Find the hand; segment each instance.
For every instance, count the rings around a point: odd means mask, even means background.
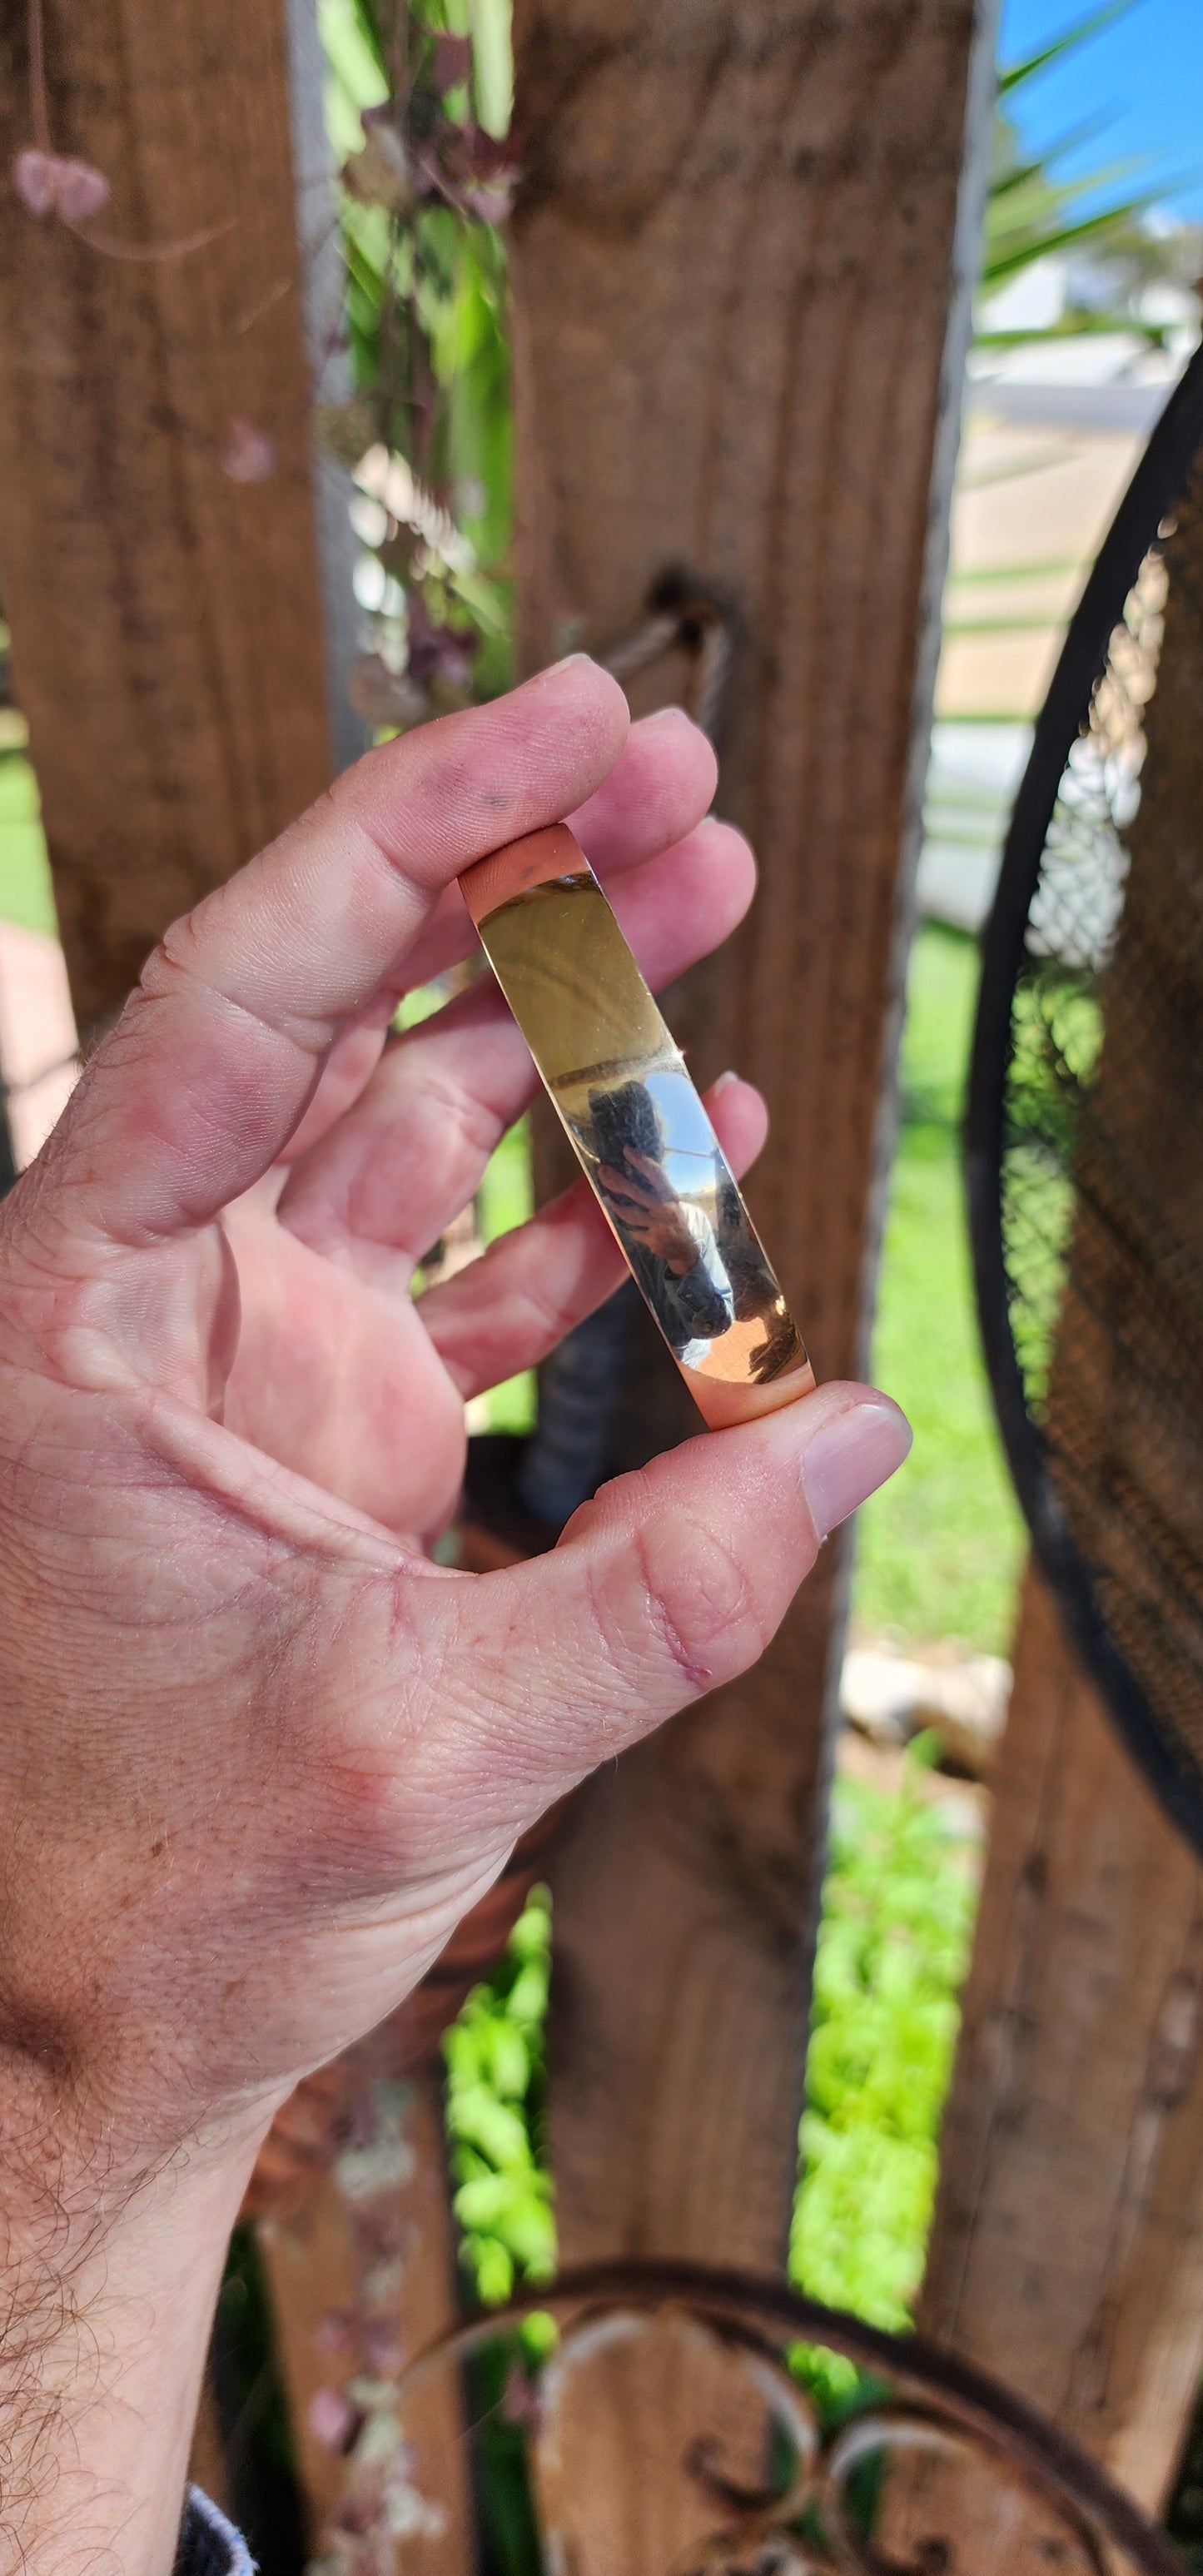
[[[5,1901],[0,2056],[10,2227],[6,2398],[0,2358],[0,2457],[14,2460],[5,2507],[24,2567],[61,2567],[112,2544],[126,2576],[170,2568],[190,2414],[222,2247],[260,2138],[290,2087],[400,2001],[537,1813],[590,1769],[759,1654],[827,1529],[896,1465],[909,1438],[895,1407],[843,1385],[749,1427],[701,1438],[603,1491],[545,1559],[477,1579],[439,1568],[424,1551],[453,1509],[462,1471],[464,1398],[533,1361],[617,1282],[619,1258],[585,1184],[415,1304],[410,1278],[534,1088],[528,1055],[491,982],[482,981],[395,1046],[383,1043],[398,997],[473,942],[454,876],[502,841],[571,813],[653,981],[672,976],[734,926],[752,893],[751,861],[734,831],[700,821],[714,787],[709,748],[678,715],[631,729],[617,685],[578,658],[500,701],[374,751],[271,849],[170,931],[0,1223],[0,1807]],[[714,1121],[738,1169],[764,1133],[757,1095],[729,1082],[713,1098]]]

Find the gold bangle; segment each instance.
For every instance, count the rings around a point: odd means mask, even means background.
[[[718,1428],[765,1413],[812,1391],[816,1380],[808,1356],[698,1093],[597,879],[569,828],[561,823],[517,840],[472,866],[460,880],[468,911],[546,1088],[630,1267],[709,1428]]]

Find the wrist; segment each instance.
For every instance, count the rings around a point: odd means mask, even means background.
[[[125,2190],[102,2178],[98,2156],[90,2207],[85,2178],[76,2173],[65,2196],[20,2189],[0,2224],[0,2458],[5,2462],[0,2576],[84,2576],[171,2576],[180,2525],[188,2454],[212,2316],[228,2238],[245,2184],[246,2153],[234,2160],[185,2161]]]

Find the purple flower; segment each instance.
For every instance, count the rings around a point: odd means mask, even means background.
[[[56,213],[67,225],[78,225],[101,211],[110,197],[109,181],[97,167],[78,160],[27,147],[17,155],[12,166],[12,182],[15,193],[28,211],[40,218]]]

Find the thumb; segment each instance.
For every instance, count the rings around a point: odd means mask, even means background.
[[[441,1590],[437,1611],[456,1622],[449,1658],[461,1677],[448,1702],[465,1714],[473,1703],[460,1758],[480,1766],[482,1731],[490,1738],[490,1775],[525,1803],[533,1791],[540,1804],[695,1699],[747,1671],[772,1638],[826,1536],[899,1467],[912,1445],[909,1424],[892,1400],[860,1384],[837,1382],[756,1422],[699,1437],[609,1485],[573,1518],[554,1552],[519,1567]],[[444,1736],[440,1757],[458,1768],[457,1752]]]

